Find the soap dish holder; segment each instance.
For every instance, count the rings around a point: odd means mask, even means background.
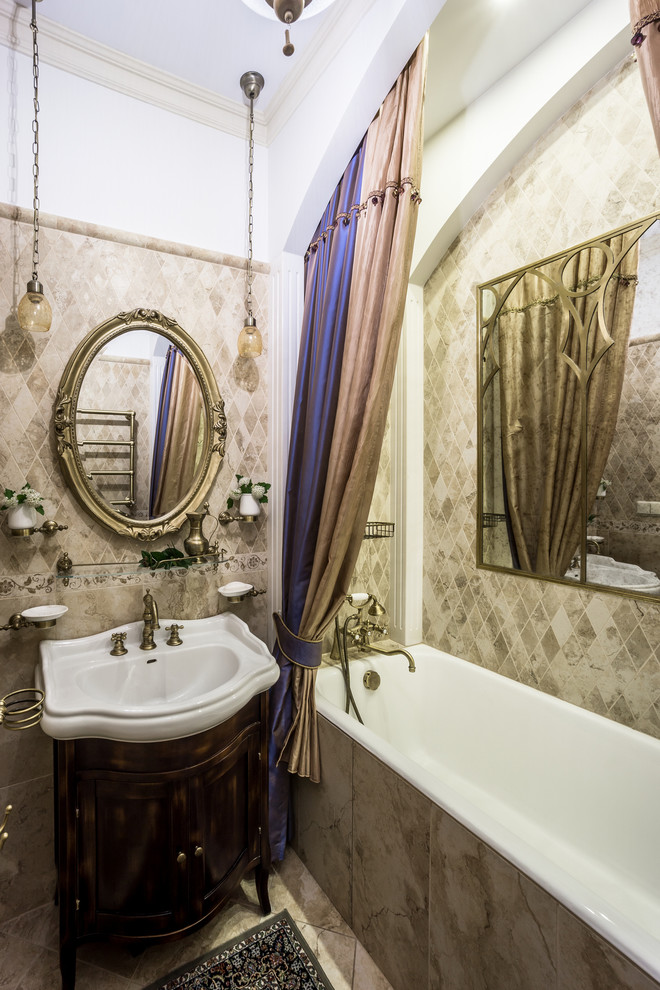
[[[68,611],[68,607],[60,605],[48,605],[28,608],[13,614],[5,625],[0,626],[0,631],[19,630],[29,627],[44,628],[49,628],[55,625],[57,620]]]
[[[233,604],[242,602],[248,597],[255,597],[261,594],[265,594],[266,591],[256,590],[253,585],[241,582],[231,582],[217,588],[218,592],[224,597],[227,602]]]
[[[48,628],[55,625],[57,619],[61,617],[68,611],[68,607],[63,605],[45,605],[25,609],[20,613],[23,619],[32,625],[38,628]]]

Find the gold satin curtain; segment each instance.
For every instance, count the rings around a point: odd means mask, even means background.
[[[511,530],[521,570],[551,576],[563,576],[580,544],[582,529],[593,502],[606,464],[616,426],[633,312],[638,251],[635,243],[607,283],[600,306],[591,294],[605,274],[605,255],[598,247],[578,251],[563,271],[563,284],[569,288],[573,311],[544,277],[527,273],[510,294],[497,321],[502,434],[502,454]],[[621,235],[609,241],[615,258],[625,246]],[[588,424],[586,451],[581,450],[583,416]],[[586,505],[581,492],[586,480]]]
[[[298,635],[304,640],[318,640],[341,607],[358,557],[373,494],[390,398],[403,316],[417,218],[418,198],[413,192],[420,184],[423,141],[423,108],[428,44],[425,38],[397,80],[368,131],[362,185],[362,202],[366,207],[360,215],[353,271],[338,404],[314,561]],[[296,666],[292,678],[293,720],[280,757],[292,773],[320,781],[317,720],[314,693],[316,671]]]
[[[199,457],[200,443],[203,439],[202,398],[200,387],[193,370],[182,352],[175,351],[169,409],[167,417],[160,473],[157,478],[151,512],[153,518],[170,512],[190,490]]]

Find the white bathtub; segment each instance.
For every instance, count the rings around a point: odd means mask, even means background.
[[[322,667],[317,676],[317,708],[321,713],[503,855],[653,977],[660,981],[660,741],[430,647],[422,645],[412,648],[418,671],[409,674],[404,656],[374,656],[351,662],[351,684],[365,727],[344,712],[344,683],[338,667]],[[381,685],[375,692],[364,689],[361,678],[369,668],[381,675]]]

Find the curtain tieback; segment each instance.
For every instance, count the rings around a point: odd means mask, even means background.
[[[277,641],[280,651],[286,659],[295,664],[310,669],[314,669],[320,666],[322,658],[322,639],[316,640],[305,640],[294,634],[286,625],[280,613],[276,612],[273,615],[275,625]]]

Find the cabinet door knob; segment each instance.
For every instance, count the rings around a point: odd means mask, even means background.
[[[176,861],[181,864],[185,863],[187,858],[185,853],[183,851],[179,852],[176,858]]]
[[[194,856],[198,858],[202,856],[203,854],[203,849],[200,845],[196,846],[194,852]]]

